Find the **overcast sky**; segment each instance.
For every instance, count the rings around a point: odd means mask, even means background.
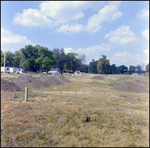
[[[92,59],[99,59],[102,55],[106,55],[109,60],[110,60],[110,64],[116,64],[116,66],[124,65],[128,66],[132,65],[136,66],[139,64],[145,68],[145,65],[149,63],[149,1],[124,1],[120,2],[116,1],[69,1],[42,1],[44,2],[36,1],[1,1],[1,48],[10,51],[14,52],[28,45],[39,45],[47,47],[51,50],[55,48],[64,48],[66,53],[70,52],[74,52],[86,55],[86,61],[87,65]]]

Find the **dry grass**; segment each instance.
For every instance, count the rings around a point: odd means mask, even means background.
[[[149,147],[149,94],[143,93],[136,93],[122,92],[115,90],[111,90],[109,84],[115,81],[121,81],[125,79],[132,79],[131,77],[127,78],[109,75],[103,80],[91,80],[92,75],[87,74],[82,77],[71,77],[69,74],[64,76],[72,82],[74,82],[58,86],[52,86],[48,88],[29,90],[29,102],[24,102],[24,92],[16,93],[15,102],[13,99],[13,93],[1,91],[1,142],[1,146],[11,146],[19,147],[23,146],[42,147],[51,146],[55,147],[64,146],[79,147],[83,146],[90,147],[137,147]],[[90,122],[85,122],[87,116],[91,118]]]

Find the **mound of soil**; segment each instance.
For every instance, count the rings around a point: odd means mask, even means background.
[[[104,80],[105,76],[94,76],[90,79],[102,80]]]
[[[15,90],[16,91],[23,91],[19,86],[14,83],[7,80],[1,78],[1,90],[5,91],[9,91],[14,92],[14,88]]]
[[[45,87],[50,87],[52,85],[60,85],[64,83],[62,82],[54,77],[55,76],[40,75],[42,76],[37,77],[36,79],[41,82],[45,84],[47,86]]]
[[[134,81],[135,83],[141,85],[141,84],[148,88],[149,88],[149,82],[146,78],[145,76],[136,76],[136,79]]]
[[[118,84],[110,89],[112,89],[126,92],[130,92],[143,93],[147,93],[150,91],[146,88],[148,87],[146,87],[141,83],[142,84],[137,84],[137,82],[135,81],[122,81],[118,83],[116,83]]]
[[[18,76],[17,79],[14,80],[14,83],[18,85],[20,87],[24,87],[39,88],[44,88],[48,86],[46,85],[40,81],[39,81],[35,78],[30,75],[29,75],[22,74]]]
[[[71,83],[71,81],[67,79],[62,75],[55,75],[54,77],[64,83]]]

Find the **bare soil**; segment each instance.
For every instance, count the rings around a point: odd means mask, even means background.
[[[29,75],[22,74],[18,76],[14,81],[14,84],[15,82],[18,86],[22,87],[26,87],[39,88],[43,88],[47,87],[47,85],[38,80],[32,76],[30,75]]]
[[[61,85],[64,83],[62,82],[54,77],[55,76],[40,75],[42,76],[37,77],[36,80],[41,82],[45,84],[47,86],[45,87],[50,87],[52,85],[58,85],[56,86]]]
[[[127,92],[132,92],[143,93],[147,93],[150,91],[146,88],[148,88],[148,81],[136,80],[131,81],[127,80],[129,81],[125,80],[127,81],[122,81],[117,83],[116,86],[112,87],[111,89],[122,91]]]
[[[5,80],[1,78],[1,90],[5,91],[9,91],[14,92],[14,88],[15,90],[16,91],[23,91],[19,86],[14,83],[7,80]]]
[[[101,75],[103,76],[94,76],[90,79],[102,80],[106,79],[105,78],[105,76]]]
[[[59,80],[63,83],[71,83],[71,81],[67,79],[62,75],[56,75],[53,77]]]

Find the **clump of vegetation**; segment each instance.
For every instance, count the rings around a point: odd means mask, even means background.
[[[149,72],[147,72],[143,75],[145,75],[148,80],[149,78]]]

